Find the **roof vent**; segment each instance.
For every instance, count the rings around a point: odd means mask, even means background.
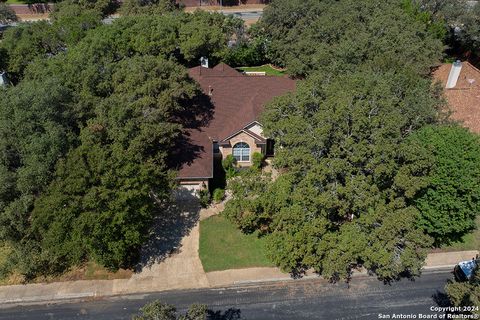
[[[456,85],[462,68],[462,64],[460,60],[457,60],[457,61],[453,63],[450,72],[447,82],[446,87],[448,89],[454,88]]]
[[[209,63],[208,58],[202,57],[201,57],[200,61],[201,67],[208,68],[209,68]]]
[[[211,96],[213,95],[213,89],[211,85],[209,85],[208,95]]]

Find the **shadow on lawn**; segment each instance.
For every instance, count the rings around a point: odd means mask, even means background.
[[[145,244],[141,250],[140,255],[140,260],[135,271],[139,272],[145,267],[149,267],[154,264],[163,261],[171,255],[181,251],[181,242],[184,237],[187,236],[198,221],[201,208],[197,198],[186,192],[180,196],[182,200],[178,200],[166,205],[164,210],[155,217],[152,228],[150,231],[150,238]]]

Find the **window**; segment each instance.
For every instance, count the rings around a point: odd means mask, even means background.
[[[233,156],[237,161],[246,162],[250,161],[250,148],[248,144],[243,142],[242,142],[235,144],[233,148]]]

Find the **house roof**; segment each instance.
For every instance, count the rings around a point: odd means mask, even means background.
[[[267,103],[275,97],[295,90],[296,81],[286,77],[262,76],[246,76],[226,64],[222,63],[210,69],[198,66],[189,70],[190,77],[197,81],[205,94],[210,96],[214,109],[212,118],[208,124],[198,129],[190,129],[188,132],[191,143],[195,143],[202,150],[191,163],[183,165],[179,172],[178,177],[183,179],[195,177],[213,177],[213,158],[212,141],[221,141],[233,134],[244,129],[248,125],[257,120]]]
[[[462,123],[473,132],[480,133],[480,71],[468,62],[463,62],[459,77],[455,87],[450,89],[445,89],[445,96],[452,112],[452,118]],[[434,78],[440,81],[445,87],[453,64],[442,64],[434,73]]]

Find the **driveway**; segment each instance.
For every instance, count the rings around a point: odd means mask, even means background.
[[[198,254],[199,242],[199,221],[201,208],[197,200],[180,200],[161,215],[156,221],[152,233],[152,237],[142,250],[141,255],[141,262],[138,267],[138,272],[126,281],[119,282],[115,288],[115,292],[132,292],[132,287],[139,291],[156,291],[170,289],[207,288],[209,284]]]

